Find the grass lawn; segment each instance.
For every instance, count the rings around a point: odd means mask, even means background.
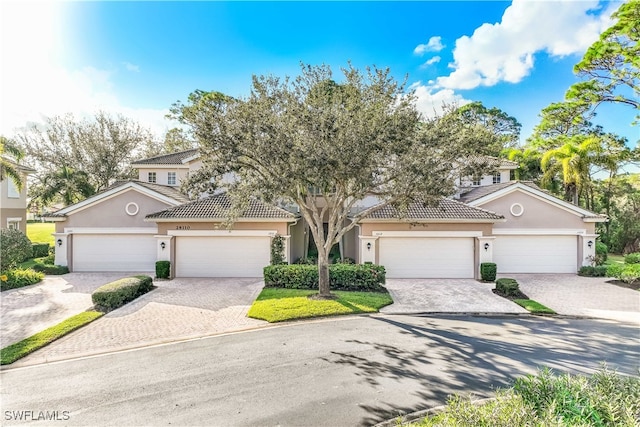
[[[306,297],[317,293],[317,290],[305,290],[274,288],[264,288],[247,313],[249,317],[267,321],[271,323],[306,318],[375,312],[381,308],[394,302],[388,293],[333,291],[339,298],[335,300],[312,300]]]
[[[557,314],[553,310],[533,300],[527,299],[514,299],[513,301],[527,310],[534,314]]]
[[[27,223],[27,236],[31,241],[33,243],[47,243],[53,246],[54,242],[54,238],[51,234],[55,232],[55,223]]]
[[[93,311],[87,311],[71,317],[56,325],[46,329],[36,334],[21,341],[8,346],[0,350],[0,365],[10,364],[23,357],[41,348],[71,332],[101,317],[104,313]]]
[[[605,264],[624,264],[624,255],[612,254],[611,253],[607,255],[607,260]]]

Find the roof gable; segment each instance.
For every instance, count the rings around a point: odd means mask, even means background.
[[[471,206],[481,206],[489,202],[500,198],[508,194],[518,191],[524,192],[530,195],[546,202],[556,207],[564,210],[585,219],[590,219],[598,222],[602,222],[607,220],[606,216],[601,215],[574,205],[548,193],[541,189],[536,185],[530,182],[513,181],[509,185],[501,186],[501,184],[496,184],[492,186],[488,186],[485,193],[466,201]]]
[[[173,188],[159,185],[144,183],[133,181],[117,182],[105,190],[75,204],[66,207],[52,214],[47,215],[47,218],[63,218],[90,207],[123,193],[127,191],[136,191],[174,206],[184,203],[186,197]]]

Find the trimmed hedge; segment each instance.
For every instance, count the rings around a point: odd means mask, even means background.
[[[635,253],[630,253],[625,256],[624,259],[625,264],[640,264],[640,252],[633,252]]]
[[[496,285],[495,289],[497,290],[506,296],[516,296],[520,293],[519,288],[519,284],[515,279],[509,278],[501,278],[496,280]]]
[[[608,268],[604,265],[598,265],[596,266],[585,266],[581,267],[578,273],[579,276],[592,277],[606,277]]]
[[[153,284],[151,276],[135,276],[132,277],[120,279],[102,286],[95,290],[92,294],[92,300],[98,309],[108,311],[118,308],[146,293],[153,289]]]
[[[25,234],[19,230],[13,229],[4,229],[3,227],[0,231],[0,271],[8,270],[17,267],[18,264],[31,258],[32,258],[32,246],[31,242]]]
[[[41,272],[47,275],[61,275],[69,273],[68,267],[41,263],[37,262],[39,263],[34,264],[31,268],[36,271]]]
[[[168,279],[170,276],[170,268],[171,264],[170,261],[157,261],[155,265],[155,269],[156,275],[157,278]]]
[[[33,243],[32,246],[32,257],[35,258],[47,257],[49,254],[49,244],[47,243]]]
[[[607,276],[616,278],[624,282],[632,284],[640,279],[640,264],[610,264],[607,269]]]
[[[329,275],[331,290],[383,292],[386,272],[383,266],[368,264],[331,264],[329,268]],[[273,265],[265,267],[263,271],[264,275],[265,287],[273,287],[295,289],[318,289],[318,266],[297,264],[295,265]]]
[[[483,281],[494,282],[496,279],[497,269],[497,265],[494,263],[481,263],[480,268],[481,278]]]

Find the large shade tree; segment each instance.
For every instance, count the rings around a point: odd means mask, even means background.
[[[375,68],[361,71],[350,66],[343,70],[340,82],[336,82],[329,66],[302,66],[301,74],[294,79],[269,76],[254,77],[250,95],[243,99],[235,99],[216,92],[194,91],[186,104],[175,103],[172,110],[176,117],[190,127],[199,144],[203,163],[201,173],[192,176],[190,183],[198,192],[214,186],[224,187],[234,201],[239,213],[250,196],[272,203],[296,204],[308,224],[318,251],[319,291],[321,297],[330,297],[328,269],[330,249],[362,218],[384,205],[393,205],[402,213],[411,202],[432,204],[454,192],[454,165],[463,170],[465,154],[477,152],[490,145],[496,137],[489,129],[466,125],[453,110],[443,117],[422,122],[412,95],[385,70]],[[377,196],[380,205],[355,211],[358,202],[369,195]]]

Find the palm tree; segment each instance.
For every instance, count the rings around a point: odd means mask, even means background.
[[[10,140],[3,136],[0,136],[0,181],[6,179],[7,177],[12,180],[18,189],[21,190],[23,185],[23,178],[18,166],[17,162],[21,160],[23,156],[22,151]]]
[[[37,196],[42,202],[45,205],[54,200],[59,198],[63,201],[65,205],[70,205],[95,194],[95,188],[90,184],[88,175],[83,171],[77,171],[64,165],[60,170],[51,172],[43,177],[41,186]]]
[[[565,199],[579,206],[581,197],[583,197],[588,209],[591,199],[589,195],[592,190],[591,173],[591,167],[601,162],[602,147],[600,138],[594,135],[583,137],[576,137],[558,148],[549,150],[542,155],[541,165],[543,173],[541,182],[543,186],[548,186],[556,176],[561,175],[565,193]]]
[[[518,163],[518,168],[514,172],[514,180],[533,181],[537,181],[542,173],[540,166],[541,156],[541,152],[532,148],[508,148],[502,151],[501,156],[506,158],[511,161]]]

